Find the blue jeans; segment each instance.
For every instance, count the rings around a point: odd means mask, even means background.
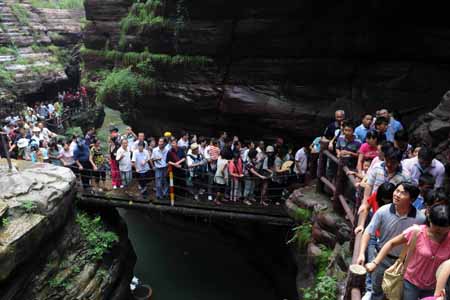
[[[403,280],[403,300],[416,300],[421,299],[425,297],[433,296],[434,294],[434,290],[421,289],[417,287],[408,281],[407,280]]]
[[[132,179],[132,171],[120,171],[120,172],[122,183],[124,186],[128,186],[131,183]]]
[[[366,261],[368,262],[372,262],[375,258],[377,254],[377,250],[378,246],[377,238],[375,236],[371,236],[368,244],[367,251]],[[366,292],[371,292],[372,290],[372,284],[371,273],[367,273],[366,276]]]
[[[385,298],[382,288],[382,283],[384,272],[384,271],[392,265],[396,260],[396,259],[388,257],[387,257],[385,258],[384,258],[371,275],[372,283],[372,300],[384,300]]]
[[[155,176],[156,194],[157,198],[161,198],[167,196],[168,192],[167,170],[167,167],[163,167],[165,168],[156,168],[155,171]]]

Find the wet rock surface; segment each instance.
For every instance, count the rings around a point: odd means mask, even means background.
[[[412,141],[414,143],[418,145],[423,144],[433,147],[437,155],[437,158],[446,165],[447,171],[450,169],[450,91],[447,91],[441,98],[441,102],[435,109],[428,113],[423,115],[414,122],[410,128]]]
[[[405,112],[405,122],[437,105],[436,99],[447,89],[446,79],[450,74],[450,68],[441,62],[448,61],[448,39],[450,32],[448,25],[434,16],[432,24],[425,22],[424,16],[440,14],[438,7],[429,10],[413,5],[403,6],[393,3],[385,4],[352,1],[338,4],[328,0],[317,5],[314,1],[288,1],[281,4],[272,2],[211,0],[205,1],[183,1],[167,0],[156,14],[167,22],[164,26],[146,26],[130,29],[125,36],[126,51],[143,52],[146,48],[150,53],[188,56],[199,55],[212,59],[212,63],[206,66],[156,68],[154,78],[162,82],[155,94],[145,96],[137,103],[118,103],[116,99],[108,99],[108,104],[124,112],[129,124],[159,134],[167,129],[184,128],[206,134],[225,128],[243,135],[272,137],[276,135],[291,136],[313,136],[319,134],[335,109],[342,108],[357,120],[363,111],[374,111],[382,106]],[[86,0],[87,25],[85,35],[86,48],[96,50],[117,49],[120,38],[120,22],[127,14],[132,1],[128,0],[112,1]],[[90,55],[85,58],[86,67],[93,70],[104,62],[103,58]]]
[[[127,228],[115,210],[100,212],[108,229],[117,233],[119,240],[100,260],[89,259],[90,247],[80,228],[80,224],[75,221],[75,177],[69,169],[45,164],[34,164],[22,161],[13,161],[15,169],[11,174],[7,169],[6,163],[3,159],[0,166],[0,298],[5,300],[20,299],[118,299],[128,299],[130,282],[136,257],[127,236]]]

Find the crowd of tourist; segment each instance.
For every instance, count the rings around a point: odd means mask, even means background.
[[[349,168],[348,175],[354,175],[358,181],[359,191],[362,196],[362,203],[358,209],[359,221],[354,233],[363,232],[358,260],[358,264],[364,265],[368,273],[366,280],[366,292],[363,299],[387,299],[382,286],[384,274],[399,258],[403,258],[401,252],[404,248],[408,258],[403,280],[403,300],[430,299],[449,299],[444,297],[450,271],[450,229],[449,196],[444,187],[446,173],[445,166],[436,158],[432,149],[425,145],[410,145],[407,132],[399,121],[394,118],[385,108],[374,114],[365,114],[358,126],[345,118],[345,112],[340,110],[335,112],[335,120],[327,126],[323,136],[314,142],[322,141],[322,146],[328,146],[329,151],[335,153],[342,163]],[[335,177],[336,165],[328,161],[326,174],[331,180]]]
[[[82,136],[74,136],[69,140],[58,142],[55,133],[48,129],[44,121],[61,115],[64,97],[53,104],[41,103],[18,117],[10,117],[2,131],[7,135],[7,148],[13,158],[52,163],[70,168],[80,177],[84,189],[105,190],[107,175],[110,171],[112,189],[127,189],[133,180],[137,181],[139,190],[145,198],[153,187],[158,199],[168,199],[169,165],[173,171],[173,180],[176,194],[183,195],[190,194],[196,200],[212,201],[218,205],[228,201],[254,205],[280,204],[283,199],[285,190],[291,183],[304,183],[307,176],[314,177],[310,168],[321,148],[325,146],[349,169],[348,174],[357,177],[362,200],[358,211],[359,223],[354,233],[363,232],[358,262],[368,270],[365,299],[385,299],[382,287],[383,274],[399,257],[402,247],[409,247],[409,261],[404,276],[403,299],[410,300],[430,296],[443,298],[450,270],[450,232],[449,197],[444,188],[445,168],[428,145],[410,145],[407,130],[384,108],[372,115],[368,113],[363,116],[359,125],[345,118],[345,112],[341,110],[336,111],[335,120],[326,127],[323,136],[317,137],[312,144],[296,148],[286,146],[281,137],[273,143],[242,141],[237,136],[231,137],[224,131],[216,138],[198,137],[183,131],[177,138],[170,132],[166,132],[159,138],[147,138],[143,132],[136,133],[129,127],[123,132],[112,125],[106,152],[92,127]],[[327,164],[326,173],[330,180],[334,179],[337,165],[330,160]]]

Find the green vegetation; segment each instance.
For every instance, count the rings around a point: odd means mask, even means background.
[[[79,127],[70,127],[65,131],[65,136],[70,140],[73,135],[82,136],[83,136],[83,132],[81,128]]]
[[[303,295],[304,300],[337,300],[337,282],[335,278],[330,276],[321,276],[316,279],[316,284],[314,288],[310,288],[302,289]]]
[[[9,225],[10,221],[9,221],[8,217],[4,217],[2,220],[2,226],[5,227]]]
[[[76,221],[80,228],[82,234],[88,245],[88,249],[87,254],[89,260],[96,261],[102,259],[103,255],[111,248],[114,243],[119,241],[117,234],[111,231],[107,231],[104,226],[100,216],[97,216],[93,218],[89,216],[85,213],[78,212],[76,217]]]
[[[35,212],[37,210],[37,206],[35,202],[31,200],[26,200],[21,203],[20,207],[24,209],[26,213],[30,214]]]
[[[295,232],[293,238],[288,241],[288,244],[295,242],[297,242],[298,245],[300,249],[304,249],[309,241],[311,240],[312,230],[312,225],[309,223],[305,223],[292,229]]]
[[[312,215],[310,210],[303,208],[298,207],[295,211],[295,215],[294,217],[297,222],[301,222],[301,223],[310,221]]]
[[[332,250],[323,245],[319,245],[320,249],[321,249],[321,253],[319,257],[317,257],[316,263],[317,273],[317,277],[322,277],[326,275],[330,261],[331,253],[332,255]]]
[[[4,67],[0,67],[0,85],[6,87],[10,87],[14,84],[15,72],[6,70]]]
[[[17,56],[19,53],[17,47],[15,45],[11,45],[7,47],[2,46],[1,48],[0,46],[0,55],[8,55]]]
[[[84,0],[31,0],[30,3],[34,8],[43,8],[62,9],[83,9],[84,7]]]
[[[192,56],[176,55],[158,54],[150,53],[147,49],[142,52],[124,52],[113,50],[94,50],[83,48],[79,52],[84,55],[100,56],[115,63],[116,65],[119,64],[126,67],[129,66],[134,66],[138,64],[143,62],[147,62],[153,64],[157,64],[174,66],[179,65],[206,65],[214,61],[212,59],[204,56]]]
[[[68,286],[67,278],[60,277],[56,277],[49,280],[49,284],[51,288],[55,289],[60,288],[64,288],[65,290]]]
[[[125,100],[131,104],[143,95],[143,90],[148,90],[154,88],[156,84],[153,80],[144,77],[138,74],[133,73],[130,68],[125,69],[115,69],[102,81],[97,91],[97,101],[104,103],[108,98],[112,98],[118,101]]]
[[[29,23],[29,16],[27,11],[22,5],[18,3],[15,3],[11,5],[11,6],[12,13],[15,15],[19,22],[22,26],[27,26]]]

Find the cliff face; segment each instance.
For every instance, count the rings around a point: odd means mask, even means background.
[[[72,86],[71,82],[79,80],[78,59],[72,52],[74,47],[81,39],[81,21],[84,16],[84,10],[51,9],[34,7],[29,1],[0,0],[0,103],[2,107],[0,111],[2,115],[21,108],[23,101],[30,97],[35,101],[42,101],[48,96],[55,96],[56,91],[63,86]]]
[[[107,299],[120,300],[129,299],[129,287],[136,258],[128,237],[126,227],[116,212],[101,212],[102,220],[93,218],[82,212],[74,210],[75,177],[69,169],[43,164],[34,164],[16,161],[19,171],[12,174],[7,174],[5,162],[0,165],[0,299],[10,300],[21,299],[39,299],[43,300],[58,299]]]
[[[130,124],[154,133],[167,129],[186,128],[207,134],[211,131],[225,128],[241,134],[272,136],[276,134],[296,136],[311,136],[319,133],[336,108],[343,108],[355,119],[364,111],[373,111],[385,106],[405,113],[410,119],[419,112],[431,109],[448,85],[445,79],[450,75],[448,41],[450,30],[438,8],[429,11],[425,8],[380,1],[338,3],[331,1],[287,1],[277,2],[214,0],[201,1],[167,0],[149,0],[132,6],[132,0],[87,0],[85,4],[87,21],[84,58],[88,72],[103,68],[135,66],[143,60],[147,63],[145,75],[157,81],[157,87],[133,100],[108,95],[106,103],[122,111]],[[143,54],[140,61],[126,60],[138,54]],[[424,22],[433,15],[432,23]]]

